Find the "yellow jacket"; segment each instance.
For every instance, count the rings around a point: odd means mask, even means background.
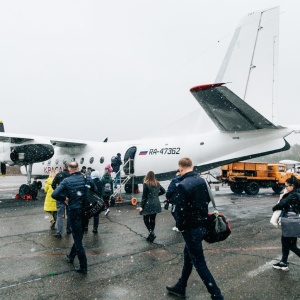
[[[56,202],[51,196],[52,195],[53,189],[51,185],[53,181],[53,178],[49,178],[45,180],[45,186],[44,191],[47,193],[45,199],[44,206],[44,210],[47,211],[57,211]]]

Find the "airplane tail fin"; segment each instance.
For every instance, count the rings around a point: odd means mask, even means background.
[[[2,121],[0,119],[0,132],[4,132],[4,125]]]
[[[208,115],[218,128],[219,130],[231,132],[255,130],[260,129],[278,129],[278,127],[273,124],[235,94],[221,83],[214,84],[202,85],[191,88],[190,91]]]

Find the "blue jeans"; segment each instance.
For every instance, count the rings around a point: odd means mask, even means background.
[[[187,282],[194,266],[199,275],[206,287],[208,291],[211,295],[211,299],[224,299],[219,288],[216,283],[206,264],[205,258],[203,252],[202,242],[205,234],[206,233],[206,229],[202,227],[192,229],[182,232],[182,235],[185,241],[184,256],[184,264],[181,277],[179,280],[178,285],[185,287],[187,286]]]
[[[120,178],[120,174],[119,170],[116,174],[116,176],[114,180],[114,186],[116,189],[118,182],[119,184]]]
[[[65,212],[65,204],[61,201],[57,201],[57,233],[62,234],[63,228],[63,216]]]
[[[80,263],[80,267],[83,269],[87,269],[87,260],[85,252],[82,241],[83,237],[83,230],[82,225],[81,210],[79,209],[72,209],[70,210],[69,211],[68,216],[70,220],[70,224],[72,232],[73,239],[74,241],[73,245],[69,254],[71,258],[74,258],[77,254]]]
[[[65,214],[65,210],[66,206],[64,202],[60,201],[57,201],[57,233],[62,234],[63,232],[63,215]],[[69,232],[71,231],[70,226],[69,216],[68,218],[67,216],[67,232]],[[68,216],[68,211],[67,214]]]

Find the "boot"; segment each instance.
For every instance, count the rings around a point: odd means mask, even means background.
[[[155,233],[153,232],[155,231],[150,231],[150,233],[147,239],[147,241],[152,242],[153,242],[156,237]]]
[[[176,295],[177,296],[181,298],[185,298],[186,296],[186,288],[182,286],[177,283],[173,286],[166,286],[166,288],[170,294]]]

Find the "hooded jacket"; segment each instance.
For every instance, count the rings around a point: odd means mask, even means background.
[[[44,190],[46,193],[46,195],[44,205],[44,210],[47,211],[57,211],[56,202],[56,200],[51,197],[53,190],[53,189],[51,185],[53,181],[53,178],[49,178],[45,180],[45,186]]]

